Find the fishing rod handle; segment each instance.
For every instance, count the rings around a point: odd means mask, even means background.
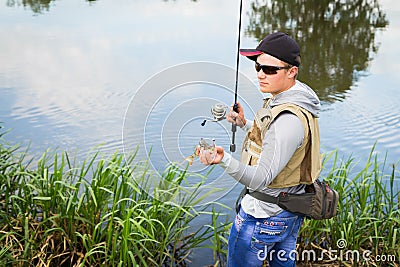
[[[237,114],[239,112],[238,109],[238,104],[235,102],[233,106],[233,112],[234,110]]]
[[[235,135],[237,127],[237,124],[236,123],[232,123],[232,130],[231,128],[232,134],[232,141],[230,146],[230,150],[231,152],[235,152],[236,150],[235,139]]]

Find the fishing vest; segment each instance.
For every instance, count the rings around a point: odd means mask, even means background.
[[[321,169],[320,138],[318,119],[313,116],[309,111],[297,105],[290,103],[283,104],[270,108],[269,103],[271,99],[266,99],[262,108],[257,111],[252,128],[247,134],[242,147],[241,162],[246,165],[257,166],[262,150],[262,141],[271,124],[277,116],[283,112],[289,112],[297,116],[300,120],[304,129],[304,138],[301,146],[295,152],[292,157],[284,168],[272,181],[268,188],[281,188],[295,186],[301,184],[312,184],[319,176]]]

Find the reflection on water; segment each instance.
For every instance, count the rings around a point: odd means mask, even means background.
[[[99,1],[91,7],[85,0],[66,1],[46,0],[9,0],[0,7],[1,16],[5,23],[0,25],[0,56],[2,60],[0,67],[0,87],[2,95],[0,99],[0,119],[12,127],[16,142],[31,140],[34,152],[40,153],[49,147],[70,148],[80,147],[81,153],[103,142],[109,152],[121,148],[121,127],[129,100],[144,81],[156,73],[171,66],[192,61],[208,61],[234,66],[236,51],[238,5],[233,5],[231,0],[221,1],[221,5],[215,5],[213,0],[189,1],[165,1],[161,0],[145,1]],[[243,19],[243,41],[252,47],[269,32],[278,30],[287,32],[297,38],[302,50],[302,64],[299,79],[313,87],[324,102],[320,121],[322,142],[327,149],[351,150],[363,155],[376,140],[383,145],[382,151],[389,148],[395,153],[400,152],[398,137],[400,133],[397,122],[399,111],[397,92],[398,80],[394,72],[381,73],[383,69],[394,69],[398,66],[397,43],[390,40],[398,37],[396,30],[396,1],[386,0],[383,5],[392,16],[390,28],[386,13],[377,0],[355,1],[314,0],[274,1],[244,1]],[[239,92],[249,104],[257,106],[257,102],[244,96],[254,88],[240,86]],[[164,106],[170,111],[184,106],[177,97]],[[153,131],[148,137],[149,141],[163,131],[158,125],[148,125]],[[49,11],[48,15],[30,16],[32,12],[19,12],[22,5],[36,13]],[[223,79],[228,84],[233,84],[235,75],[226,75]],[[230,94],[219,101],[229,105],[233,99]],[[192,130],[191,141],[200,139],[198,131]],[[178,136],[175,132],[163,140],[171,140],[170,146],[176,145],[172,136]],[[186,100],[195,101],[192,87]],[[253,67],[251,73],[243,73],[251,79],[256,79]],[[389,55],[378,63],[374,59],[380,55]],[[381,87],[379,100],[371,97]],[[136,109],[143,110],[146,101],[141,101]],[[239,69],[244,72],[247,62],[242,61]],[[349,148],[357,134],[357,146]],[[182,125],[173,122],[168,124],[180,129]],[[387,29],[384,39],[379,30]],[[162,117],[161,122],[172,122],[166,117]],[[370,73],[370,66],[375,66],[376,72]],[[208,114],[209,110],[201,111],[202,115]],[[161,110],[157,105],[154,114]],[[215,89],[208,97],[216,95]],[[382,118],[391,123],[381,123]],[[182,143],[183,148],[192,145]],[[136,137],[135,142],[142,144]],[[378,40],[384,40],[381,45]]]
[[[0,56],[2,60],[0,67],[0,87],[2,95],[0,99],[0,118],[13,128],[16,141],[32,140],[32,147],[40,153],[50,146],[63,148],[78,147],[83,151],[104,142],[110,151],[121,147],[121,124],[130,98],[145,80],[165,68],[191,61],[210,61],[233,66],[235,61],[238,6],[227,0],[216,6],[213,0],[191,1],[125,1],[99,1],[91,7],[83,0],[66,1],[46,0],[8,0],[0,8],[1,16],[4,21],[0,26]],[[314,0],[274,1],[259,0],[250,2],[244,1],[243,41],[254,45],[268,33],[275,30],[285,31],[297,38],[302,50],[302,64],[299,79],[313,87],[324,102],[321,117],[322,142],[330,148],[348,149],[357,133],[357,141],[363,144],[350,149],[361,154],[376,141],[381,142],[384,149],[390,148],[395,153],[400,152],[398,137],[400,133],[398,129],[399,100],[397,96],[398,80],[394,72],[381,73],[383,69],[396,69],[399,61],[396,42],[390,41],[399,35],[396,29],[396,1],[385,0],[386,10],[392,14],[390,28],[386,13],[377,0],[355,1]],[[31,12],[19,12],[22,5],[36,13],[50,11],[48,15],[30,16]],[[180,105],[179,98],[175,98],[166,105],[167,110],[173,110]],[[368,77],[360,76],[368,73],[374,64],[377,71]],[[387,55],[379,63],[373,62],[372,57]],[[229,95],[221,101],[230,105],[233,96]],[[234,83],[234,75],[226,75],[226,82]],[[376,99],[370,96],[376,93],[376,88],[380,88],[380,97]],[[251,73],[244,73],[252,79],[256,78],[253,68]],[[198,131],[193,131],[193,140],[199,140]],[[388,29],[383,39],[379,29]],[[154,132],[161,131],[160,127],[149,126]],[[240,87],[239,92],[245,95],[246,88]],[[259,103],[246,98],[252,106]],[[137,109],[143,110],[144,100]],[[239,69],[244,71],[244,60]],[[187,96],[194,102],[192,93]],[[161,121],[171,121],[165,116]],[[382,118],[391,123],[381,123]]]
[[[247,34],[253,36],[259,40],[263,39],[268,33],[278,30],[286,32],[297,40],[301,48],[302,66],[300,71],[299,78],[307,83],[316,90],[321,100],[331,102],[344,97],[345,93],[358,78],[366,71],[371,60],[371,53],[377,53],[378,46],[375,42],[375,34],[377,29],[386,27],[389,23],[377,0],[357,1],[313,0],[296,0],[290,1],[280,0],[266,1],[252,1],[250,13],[250,23],[247,28]]]
[[[23,5],[25,7],[30,7],[31,10],[35,13],[41,13],[47,11],[49,11],[51,2],[53,2],[53,0],[22,0],[22,2],[18,0],[7,0],[7,6],[12,7]]]
[[[10,7],[21,6],[28,7],[36,14],[40,14],[44,12],[49,12],[52,3],[56,2],[56,0],[22,0],[22,2],[19,0],[7,0],[7,1],[6,5]],[[83,0],[86,2],[96,2],[96,0]],[[192,0],[191,1],[195,2],[198,0]],[[166,2],[169,0],[164,0],[162,1]]]
[[[379,46],[375,42],[375,35],[377,30],[387,27],[388,21],[377,0],[358,1],[316,0],[296,0],[290,1],[280,0],[266,1],[251,1],[249,13],[249,24],[246,30],[246,34],[260,40],[273,31],[283,31],[295,37],[302,49],[302,64],[299,78],[307,83],[316,90],[321,100],[331,102],[343,99],[346,92],[358,78],[365,73],[372,58],[372,54],[377,52]],[[46,11],[50,11],[51,3],[57,1],[53,0],[7,0],[7,6],[12,7],[22,5],[29,8],[35,13],[39,14]],[[84,0],[91,3],[97,0]]]
[[[21,5],[25,7],[29,7],[35,14],[40,14],[44,12],[49,12],[52,2],[55,2],[55,0],[22,0],[22,2],[19,0],[7,0],[7,6],[12,7],[19,6]],[[94,2],[97,0],[84,0],[87,2]]]

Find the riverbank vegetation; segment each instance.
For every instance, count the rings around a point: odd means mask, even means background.
[[[180,185],[187,175],[186,171],[171,165],[166,169],[157,185],[153,186],[147,182],[155,174],[150,171],[147,162],[133,164],[135,154],[126,158],[117,153],[108,158],[102,158],[96,153],[80,164],[72,160],[66,152],[52,155],[46,153],[38,160],[36,168],[25,162],[27,153],[19,153],[18,147],[8,145],[3,139],[0,144],[0,260],[1,266],[186,266],[190,261],[190,251],[201,246],[206,241],[221,242],[221,238],[227,230],[225,224],[217,222],[220,215],[215,212],[208,213],[204,208],[194,208],[202,197],[196,193],[201,183],[195,186],[193,191],[182,195]],[[210,216],[213,221],[196,229],[189,229],[190,222],[201,215]],[[215,261],[222,255],[218,247]]]
[[[340,160],[337,152],[325,157],[324,167],[330,165],[323,173],[321,178],[327,180],[332,187],[338,191],[340,197],[337,217],[327,220],[306,220],[301,230],[298,241],[297,255],[300,260],[307,262],[333,263],[335,267],[339,263],[343,266],[400,266],[400,184],[400,178],[396,164],[387,164],[385,158],[380,162],[378,153],[374,153],[374,146],[366,162],[362,165],[352,157],[345,160]]]
[[[125,157],[119,154],[103,157],[97,152],[82,162],[78,162],[65,152],[59,153],[46,152],[34,165],[27,158],[28,152],[7,143],[0,133],[0,262],[6,266],[190,266],[191,251],[200,247],[211,249],[213,258],[205,260],[206,264],[225,265],[226,246],[230,225],[225,219],[223,213],[219,213],[210,207],[197,205],[203,196],[198,194],[199,182],[190,193],[181,194],[182,186],[190,173],[171,164],[162,174],[157,184],[148,183],[154,175],[146,161],[139,162],[135,160],[135,154]],[[307,266],[315,266],[316,262],[347,266],[398,266],[400,255],[399,177],[396,164],[388,166],[379,160],[373,149],[363,169],[354,159],[341,160],[337,152],[325,157],[325,170],[321,178],[329,181],[331,186],[339,191],[340,197],[338,214],[334,219],[319,221],[306,219],[298,240],[297,258]],[[194,228],[193,220],[206,215],[211,223]]]

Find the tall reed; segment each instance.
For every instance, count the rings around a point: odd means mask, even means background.
[[[327,261],[339,262],[343,265],[350,266],[398,266],[400,259],[400,241],[399,237],[400,219],[399,200],[400,196],[399,189],[400,182],[396,164],[386,166],[386,156],[381,162],[376,154],[373,147],[364,166],[360,168],[354,157],[341,161],[336,151],[325,157],[325,167],[331,166],[323,172],[321,178],[327,180],[333,188],[337,190],[340,197],[337,217],[327,220],[306,220],[300,233],[298,250],[301,257],[301,251],[316,251],[317,258]],[[379,261],[384,257],[385,261]]]
[[[4,132],[0,136],[0,262],[6,266],[186,266],[190,261],[190,251],[201,246],[214,250],[214,263],[224,267],[228,233],[231,223],[220,221],[226,206],[219,212],[196,206],[205,196],[198,193],[203,181],[191,187],[191,191],[184,187],[190,184],[191,173],[172,164],[160,175],[152,172],[147,161],[137,161],[135,152],[127,157],[117,153],[107,158],[95,153],[82,162],[70,158],[68,153],[44,153],[35,167],[26,159],[27,151],[20,152],[19,147],[8,144],[3,138]],[[387,165],[385,158],[381,162],[373,147],[365,164],[361,167],[354,157],[340,160],[338,151],[324,156],[324,170],[320,178],[327,180],[340,194],[338,215],[330,220],[305,220],[298,241],[298,256],[302,262],[303,252],[316,252],[315,257],[303,259],[308,265],[317,262],[331,262],[333,266],[399,266],[400,254],[399,178],[397,164]],[[211,216],[210,224],[194,228],[190,226],[198,216]],[[386,256],[387,261],[381,261],[377,256]],[[365,260],[361,255],[367,255],[369,260]]]
[[[204,208],[194,208],[203,196],[198,196],[198,190],[202,183],[195,185],[193,191],[180,194],[183,190],[182,183],[191,175],[172,164],[156,179],[157,174],[151,172],[148,163],[135,161],[135,153],[125,158],[122,154],[116,153],[109,158],[102,157],[97,153],[80,163],[72,160],[66,152],[51,154],[47,151],[39,160],[35,168],[26,165],[24,158],[25,153],[17,154],[17,147],[10,146],[2,139],[0,143],[0,183],[1,187],[0,226],[0,262],[6,265],[23,266],[187,266],[191,250],[202,245],[207,240],[222,233],[225,226],[217,223],[211,227],[205,226],[193,231],[189,226],[191,221],[205,212]],[[218,220],[218,214],[214,214],[213,222]]]

